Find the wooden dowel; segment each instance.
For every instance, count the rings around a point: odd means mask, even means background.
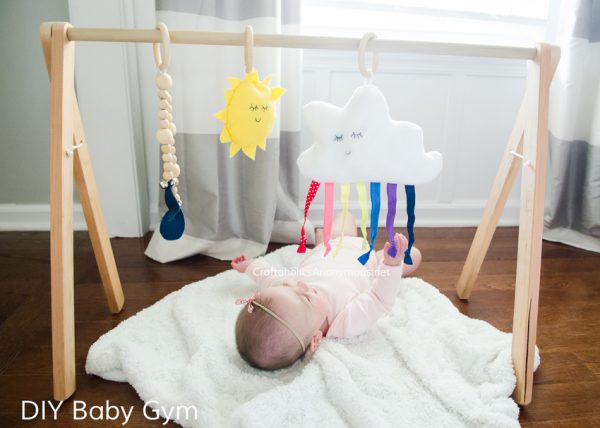
[[[398,40],[380,39],[375,39],[367,45],[370,50],[381,52],[414,53],[437,55],[480,57],[489,57],[511,59],[534,59],[536,55],[536,49],[532,47],[504,46],[450,43]],[[259,47],[291,48],[337,50],[357,50],[360,42],[360,38],[352,38],[283,34],[254,34],[254,46]],[[159,30],[153,29],[86,28],[70,27],[67,34],[70,41],[121,42],[158,43],[161,39]],[[187,31],[170,31],[170,43],[179,44],[220,45],[243,46],[245,42],[245,33],[221,32]]]

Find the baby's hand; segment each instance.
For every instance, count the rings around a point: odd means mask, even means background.
[[[408,248],[408,240],[403,234],[395,233],[394,240],[396,244],[397,252],[395,257],[391,257],[388,253],[388,251],[391,246],[391,242],[386,242],[384,246],[383,251],[384,258],[383,263],[389,266],[399,266],[403,263],[404,255],[405,250]]]
[[[248,266],[252,261],[252,259],[248,260],[246,260],[244,255],[240,255],[231,261],[231,267],[237,271],[243,273],[245,272]]]

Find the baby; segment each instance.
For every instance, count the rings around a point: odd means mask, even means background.
[[[309,251],[294,274],[283,275],[262,259],[246,260],[242,255],[232,261],[233,268],[250,276],[256,283],[258,292],[249,299],[238,299],[238,303],[246,304],[239,314],[235,328],[237,348],[243,359],[256,368],[272,370],[288,367],[307,352],[314,353],[323,337],[351,337],[367,331],[381,315],[392,308],[402,276],[416,269],[421,259],[420,252],[414,246],[411,252],[413,265],[403,265],[404,252],[409,244],[403,235],[396,234],[394,238],[398,252],[394,258],[387,253],[391,245],[388,241],[381,252],[371,254],[367,263],[363,266],[357,259],[364,251],[362,247],[363,239],[356,236],[356,228],[350,230],[343,239],[343,244],[338,254],[334,257],[339,238],[331,241],[331,253],[324,257],[325,248],[322,243]]]

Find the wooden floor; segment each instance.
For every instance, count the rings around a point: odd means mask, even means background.
[[[0,422],[0,426],[121,426],[122,420],[100,423],[87,419],[84,423],[73,421],[72,400],[84,400],[88,406],[104,404],[108,398],[111,405],[134,407],[133,414],[127,426],[149,426],[149,422],[142,413],[143,404],[131,386],[102,380],[85,374],[84,364],[88,348],[98,337],[129,317],[182,286],[228,269],[228,263],[201,256],[165,265],[154,262],[142,255],[148,239],[112,239],[126,298],[124,312],[113,316],[107,308],[89,240],[84,232],[77,233],[75,239],[75,306],[78,391],[61,409],[57,421],[52,421],[50,409],[46,409],[46,420],[21,421],[21,400],[31,400],[40,404],[52,394],[49,283],[49,234],[40,232],[0,233]],[[532,404],[521,409],[520,422],[527,427],[600,427],[600,255],[544,241],[538,335],[542,364],[535,376]],[[435,285],[466,315],[485,320],[505,331],[510,331],[512,319],[517,233],[515,228],[498,229],[475,290],[468,304],[455,298],[454,287],[474,233],[472,228],[444,229],[417,229],[417,246],[423,250],[424,262],[417,275]],[[30,415],[33,410],[30,404],[26,410]],[[150,425],[161,426],[161,420]]]

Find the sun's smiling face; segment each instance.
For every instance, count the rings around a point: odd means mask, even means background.
[[[228,104],[225,109],[214,115],[225,123],[220,138],[221,143],[231,142],[230,153],[231,158],[241,149],[249,158],[254,159],[257,146],[264,150],[266,149],[266,138],[271,131],[276,120],[275,102],[284,92],[283,88],[272,88],[268,86],[269,77],[262,81],[258,80],[258,73],[254,71],[247,74],[244,80],[230,78],[231,88],[224,93]]]
[[[267,100],[265,104],[261,104],[257,99],[257,104],[250,104],[249,109],[252,112],[251,117],[252,115],[256,124],[267,123],[265,122],[269,120],[274,121],[275,117],[273,113],[273,103]],[[266,117],[265,121],[262,121],[263,117]]]
[[[238,87],[228,108],[228,120],[226,124],[232,137],[232,141],[248,139],[256,141],[264,141],[270,132],[275,122],[275,102],[270,98],[271,89],[267,86],[244,81]]]

